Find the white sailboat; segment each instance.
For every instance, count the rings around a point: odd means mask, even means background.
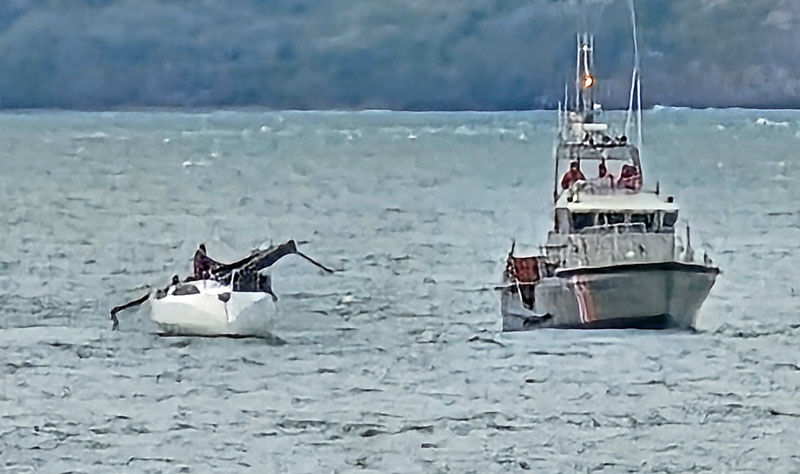
[[[245,336],[262,334],[267,330],[266,323],[278,309],[274,303],[278,300],[271,287],[271,276],[263,273],[282,258],[291,255],[300,256],[327,272],[333,271],[318,263],[298,250],[294,241],[290,240],[283,244],[254,252],[249,256],[234,263],[219,265],[202,278],[191,278],[181,281],[176,276],[168,287],[153,291],[136,300],[113,308],[111,314],[114,330],[118,325],[117,313],[127,308],[149,303],[151,319],[155,322],[161,334],[172,335],[220,336]]]

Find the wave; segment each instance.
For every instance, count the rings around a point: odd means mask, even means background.
[[[682,106],[670,106],[655,104],[651,110],[655,112],[668,111],[687,111],[692,109],[690,107]]]
[[[763,117],[759,117],[755,122],[755,124],[760,125],[780,127],[788,127],[790,122],[784,121],[773,121],[769,119]]]

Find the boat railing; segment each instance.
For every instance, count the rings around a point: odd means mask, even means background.
[[[556,201],[565,193],[569,202],[579,202],[580,194],[593,195],[633,194],[640,192],[650,192],[652,191],[641,189],[630,189],[626,187],[617,186],[615,182],[607,178],[592,178],[585,180],[580,180],[572,184],[569,188],[561,190],[557,195]]]

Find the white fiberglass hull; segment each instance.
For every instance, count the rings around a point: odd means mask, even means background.
[[[276,307],[268,294],[261,292],[232,292],[230,286],[220,286],[210,282],[196,282],[194,286],[198,289],[199,293],[174,295],[175,287],[171,288],[168,294],[160,298],[152,298],[151,303],[151,318],[158,326],[161,333],[172,335],[225,336],[248,336],[265,334],[271,316],[276,312]]]
[[[615,265],[604,267],[567,269],[557,272],[555,276],[542,279],[535,287],[533,309],[523,303],[521,293],[515,286],[504,287],[501,299],[504,331],[517,331],[549,327],[578,328],[691,328],[695,326],[698,310],[706,298],[719,272],[716,268],[702,265],[673,262],[662,263]]]

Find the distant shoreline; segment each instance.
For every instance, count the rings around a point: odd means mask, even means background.
[[[48,113],[143,113],[149,112],[198,114],[214,112],[290,113],[321,113],[340,114],[363,113],[409,113],[416,114],[435,113],[439,114],[456,113],[478,113],[483,114],[504,113],[555,112],[557,108],[503,109],[399,109],[347,108],[323,108],[319,109],[305,108],[276,108],[258,105],[234,106],[219,105],[219,106],[131,106],[104,108],[60,108],[56,107],[48,108],[0,108],[0,114],[6,115]],[[800,111],[800,107],[796,108],[788,107],[767,107],[731,106],[721,107],[677,106],[658,104],[642,109],[646,112],[673,111],[684,110],[701,111],[744,110],[772,112],[785,112]],[[627,109],[609,108],[603,112],[625,112]]]

